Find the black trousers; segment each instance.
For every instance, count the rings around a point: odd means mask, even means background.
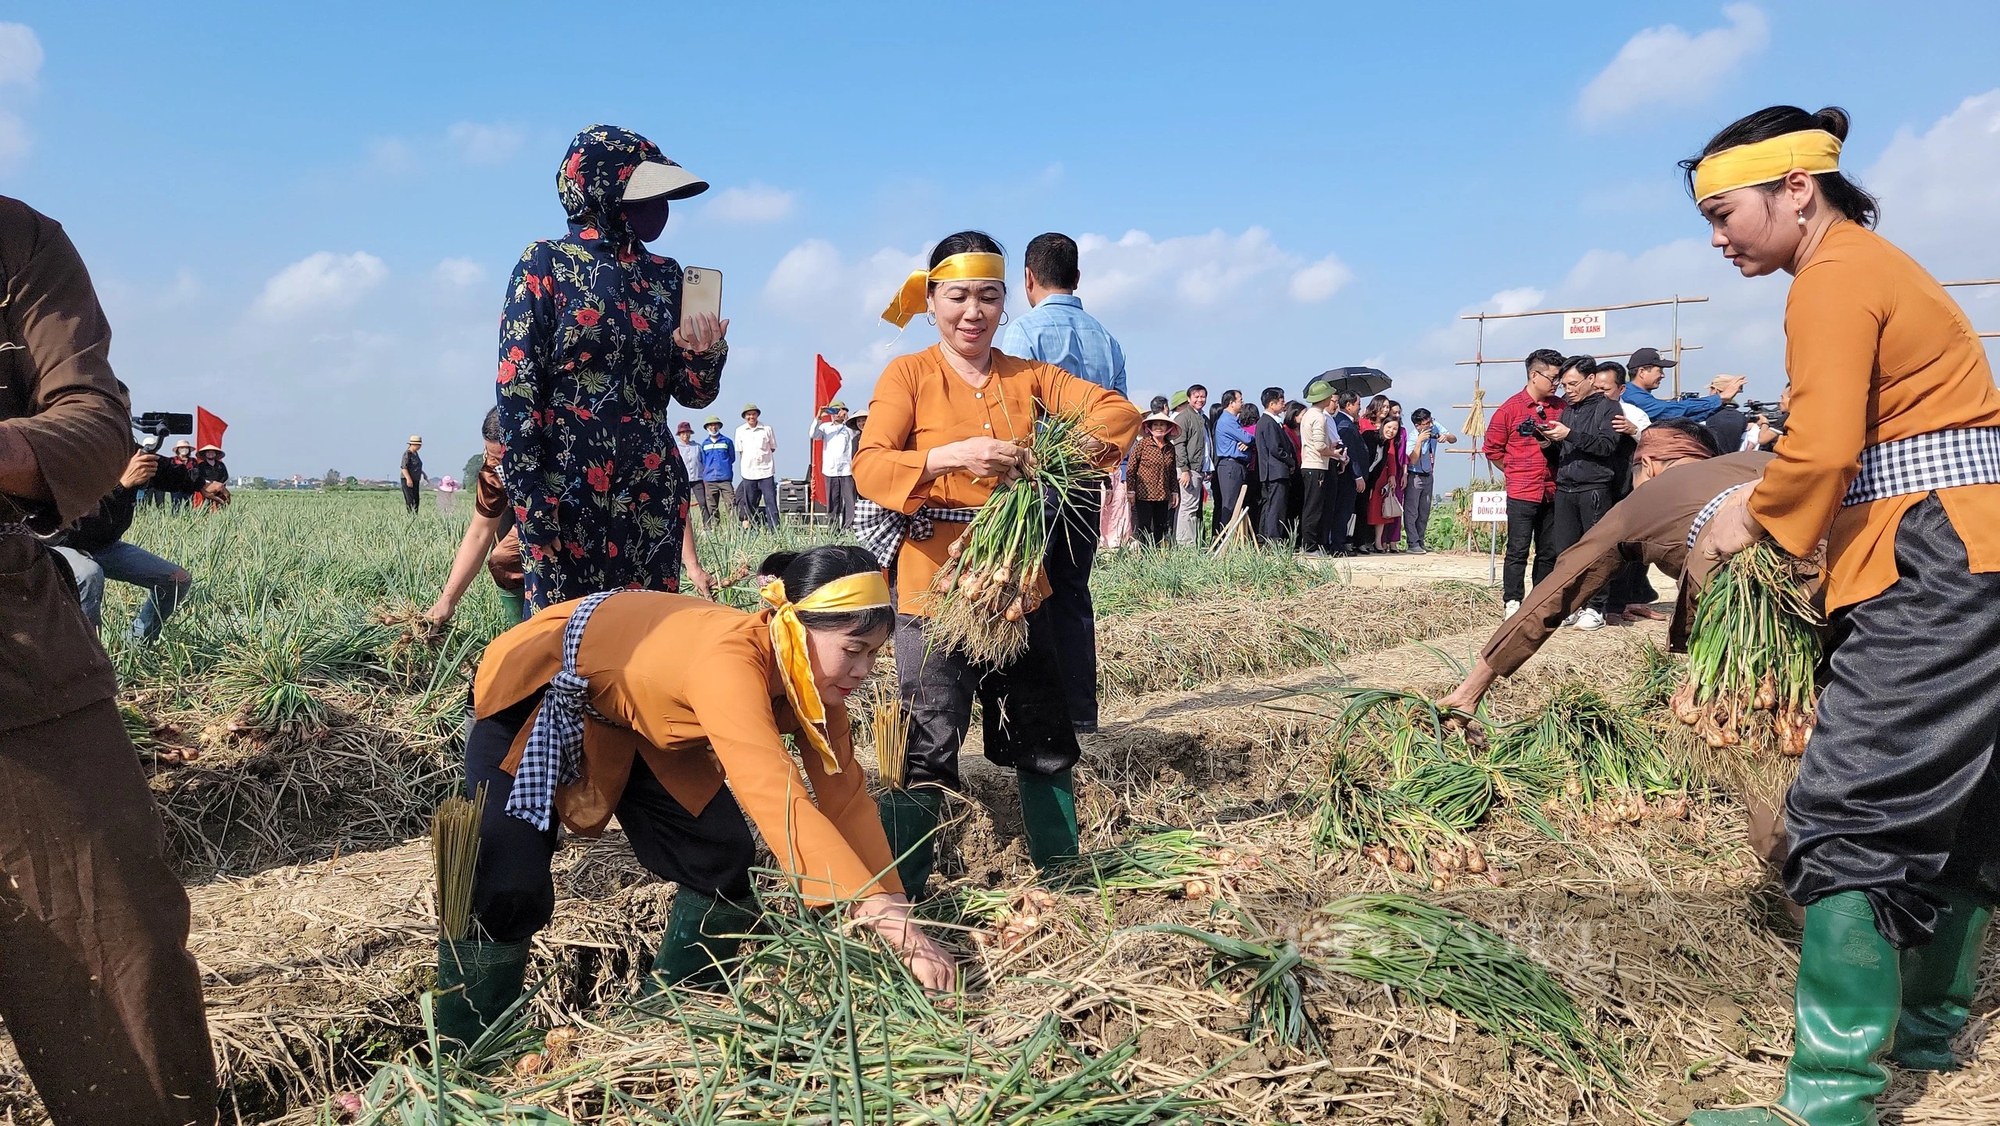
[[[854,479],[850,474],[826,477],[826,489],[829,515],[834,523],[843,528],[852,528],[856,495]]]
[[[1503,564],[1503,601],[1518,602],[1526,596],[1529,548],[1534,547],[1533,582],[1538,583],[1552,571],[1557,553],[1550,550],[1555,503],[1525,501],[1509,497],[1506,502],[1508,543]]]
[[[1286,523],[1290,482],[1288,478],[1262,481],[1261,488],[1262,499],[1259,520],[1259,537],[1267,543],[1282,543],[1289,538],[1289,530]]]
[[[1898,579],[1886,592],[1834,614],[1826,684],[1818,702],[1818,722],[1785,805],[1791,847],[1784,874],[1789,898],[1806,906],[1841,891],[1861,890],[1870,898],[1881,934],[1899,949],[1926,943],[1935,932],[1943,887],[1967,892],[1990,905],[2000,899],[2000,791],[2000,573],[1971,574],[1966,547],[1934,493],[1905,513],[1895,539]]]
[[[1220,533],[1232,519],[1241,494],[1243,504],[1247,506],[1250,498],[1244,489],[1249,480],[1247,464],[1231,457],[1218,460],[1217,469],[1218,490],[1214,500],[1216,532]]]
[[[1328,526],[1324,544],[1330,551],[1345,552],[1349,550],[1353,524],[1360,496],[1356,489],[1356,479],[1344,468],[1329,469],[1328,500]]]
[[[1643,561],[1635,561],[1624,564],[1614,576],[1609,585],[1608,605],[1615,607],[1635,605],[1650,605],[1659,598],[1650,581],[1648,565]]]
[[[955,650],[941,651],[928,645],[924,618],[899,613],[893,638],[899,693],[910,722],[906,754],[908,785],[935,784],[956,792],[963,789],[957,761],[976,699],[982,707],[985,758],[997,765],[1043,775],[1056,774],[1073,766],[1081,752],[1069,719],[1064,688],[1057,671],[1054,634],[1046,603],[1029,616],[1029,651],[1013,665],[999,669],[975,664]]]
[[[404,484],[401,488],[406,509],[411,513],[415,513],[419,510],[420,502],[420,492],[416,486]]]
[[[1173,540],[1175,511],[1166,500],[1152,501],[1138,500],[1133,502],[1135,532],[1150,545],[1170,544]]]
[[[736,496],[739,516],[744,520],[755,520],[761,518],[754,513],[761,508],[763,520],[772,528],[778,527],[779,521],[777,480],[774,476],[760,479],[744,479],[738,483]]]
[[[1608,511],[1612,503],[1610,489],[1606,487],[1571,490],[1559,489],[1554,500],[1548,549],[1537,548],[1538,573],[1541,558],[1544,554],[1552,562],[1577,543]],[[1610,583],[1600,588],[1587,602],[1588,607],[1602,612],[1608,604]],[[1545,575],[1537,573],[1537,583]]]
[[[1052,592],[1041,610],[1049,619],[1069,717],[1079,731],[1095,732],[1098,720],[1097,658],[1094,609],[1089,582],[1100,534],[1101,498],[1095,487],[1074,495],[1072,511],[1064,517],[1051,505],[1045,567]]]
[[[554,819],[546,831],[505,813],[514,778],[499,767],[540,696],[539,692],[511,709],[473,724],[466,741],[466,793],[469,798],[479,784],[487,787],[473,895],[473,913],[488,940],[511,943],[528,937],[549,924],[556,900],[550,865],[559,837]],[[756,845],[748,824],[728,787],[723,787],[698,815],[691,813],[664,788],[642,758],[636,758],[615,814],[641,865],[661,879],[706,895],[744,901],[752,893],[750,873]]]
[[[1305,469],[1301,471],[1302,489],[1299,546],[1302,551],[1324,550],[1327,521],[1326,517],[1330,498],[1327,492],[1328,471],[1323,469]]]

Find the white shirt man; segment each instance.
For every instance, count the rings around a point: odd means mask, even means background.
[[[852,459],[859,435],[859,431],[848,425],[849,413],[843,401],[834,400],[824,408],[813,430],[813,437],[823,443],[821,470],[827,482],[826,491],[829,515],[842,527],[852,527],[855,490],[852,473]]]
[[[775,477],[775,435],[772,428],[761,424],[761,411],[752,403],[741,412],[745,423],[735,431],[734,437],[741,480],[738,490],[739,512],[746,526],[750,523],[756,510],[762,508],[765,521],[774,529],[778,526],[778,501]]]

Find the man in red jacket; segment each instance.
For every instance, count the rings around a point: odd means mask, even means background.
[[[1551,348],[1532,351],[1525,361],[1527,373],[1525,389],[1506,400],[1493,414],[1485,433],[1483,452],[1489,463],[1499,467],[1506,481],[1508,546],[1502,574],[1506,612],[1511,616],[1517,609],[1527,590],[1526,575],[1531,544],[1534,550],[1533,582],[1540,583],[1552,570],[1557,552],[1550,549],[1555,488],[1554,475],[1556,442],[1545,433],[1547,426],[1560,420],[1564,404],[1553,396],[1565,357]]]

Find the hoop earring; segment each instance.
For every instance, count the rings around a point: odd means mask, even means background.
[[[938,323],[934,314],[926,314],[926,319],[928,324],[934,327]]]
[[[1009,322],[1009,318],[1007,313],[1004,311],[998,323],[998,327],[1005,327]]]

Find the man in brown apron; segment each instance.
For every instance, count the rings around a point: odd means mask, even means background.
[[[185,948],[190,910],[184,890],[166,862],[161,821],[117,709],[115,673],[79,607],[68,571],[33,533],[51,531],[82,515],[115,485],[130,454],[129,405],[108,364],[109,331],[82,261],[58,224],[16,200],[0,197],[0,498],[0,1014],[54,1123],[205,1125],[216,1121],[216,1083],[196,964]]]

